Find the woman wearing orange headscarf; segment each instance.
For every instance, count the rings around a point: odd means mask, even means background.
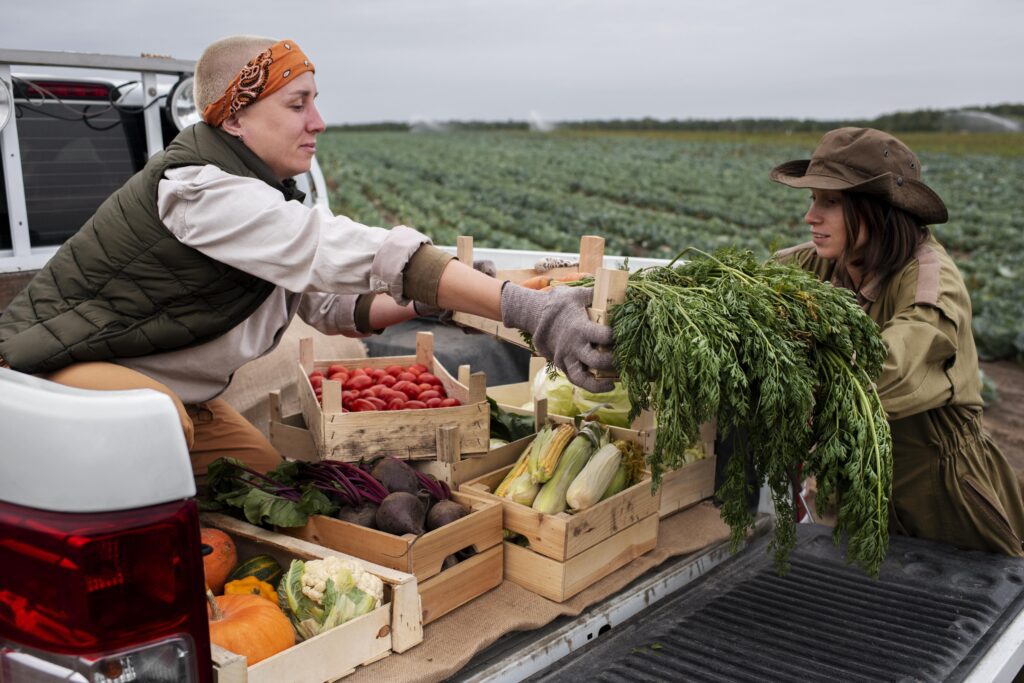
[[[194,95],[205,120],[186,129],[98,209],[95,215],[58,252],[0,317],[0,359],[11,367],[73,386],[107,389],[149,387],[170,395],[176,404],[197,475],[216,457],[229,454],[265,471],[281,459],[262,435],[219,397],[239,367],[273,349],[294,314],[325,333],[360,334],[409,317],[409,301],[490,317],[531,333],[537,348],[581,385],[605,389],[586,369],[612,367],[610,328],[591,323],[586,312],[592,292],[584,288],[564,288],[550,296],[498,281],[463,264],[432,246],[428,237],[405,225],[389,229],[368,227],[320,208],[305,206],[292,178],[309,170],[324,123],[316,106],[315,66],[294,41],[238,36],[214,42],[196,64]]]

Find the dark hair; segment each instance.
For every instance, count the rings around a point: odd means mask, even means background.
[[[842,192],[842,204],[848,250],[838,259],[836,271],[839,275],[841,284],[854,290],[846,266],[852,265],[859,269],[865,276],[870,275],[881,284],[913,258],[918,246],[929,237],[929,228],[913,215],[888,203],[873,195],[849,192]],[[854,252],[853,247],[858,241],[862,225],[868,231],[867,240],[862,248]]]

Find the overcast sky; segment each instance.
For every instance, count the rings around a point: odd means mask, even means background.
[[[854,0],[845,2],[778,0],[335,0],[217,2],[209,0],[136,1],[90,0],[4,0],[0,16],[0,48],[83,51],[130,55],[148,52],[195,60],[209,41],[241,32],[295,40],[315,62],[322,115],[330,123],[425,119],[526,119],[532,115],[547,120],[602,118],[870,117],[899,110],[1024,102],[1024,0]]]

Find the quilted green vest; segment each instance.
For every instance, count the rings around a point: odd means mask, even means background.
[[[261,179],[282,192],[286,199],[303,199],[291,180],[280,183],[261,160],[236,139],[201,122],[182,131],[163,152],[157,154],[103,204],[78,232],[65,243],[0,316],[0,354],[13,369],[29,373],[50,372],[74,363],[146,355],[200,344],[218,337],[251,315],[272,291],[275,285],[212,259],[178,241],[160,221],[157,211],[158,184],[167,168],[212,164],[230,174]]]

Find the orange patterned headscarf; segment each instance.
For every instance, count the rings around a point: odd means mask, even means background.
[[[203,113],[203,120],[211,126],[218,127],[230,116],[247,106],[285,86],[297,76],[305,72],[315,72],[314,66],[293,40],[283,40],[276,43],[249,61],[234,78],[224,93],[219,99],[207,106]]]

